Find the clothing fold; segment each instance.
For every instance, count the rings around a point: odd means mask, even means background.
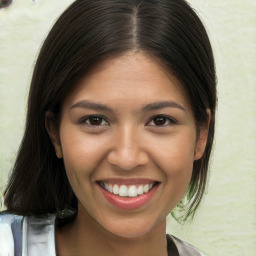
[[[0,215],[0,256],[36,256],[40,255],[49,256],[56,256],[55,239],[55,223],[56,217],[54,214],[50,214],[43,217],[25,216],[20,216],[12,214],[3,211]],[[167,234],[167,244],[168,256],[206,256],[193,246],[175,237]]]

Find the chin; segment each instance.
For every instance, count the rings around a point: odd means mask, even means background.
[[[159,223],[157,224],[151,223],[148,221],[139,221],[139,223],[133,220],[131,224],[129,221],[127,223],[123,223],[126,221],[121,222],[120,224],[116,223],[112,225],[105,225],[103,226],[105,230],[119,237],[128,238],[135,238],[144,236],[148,234],[160,225]]]
[[[125,238],[134,238],[141,237],[145,235],[150,232],[150,229],[144,230],[146,229],[139,229],[127,230],[121,229],[123,230],[113,230],[113,232],[109,231],[113,234],[120,237]]]

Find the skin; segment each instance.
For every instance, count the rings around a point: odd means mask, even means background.
[[[166,217],[182,198],[190,182],[194,160],[199,159],[203,154],[207,139],[207,128],[201,128],[198,135],[191,108],[178,80],[157,62],[141,52],[130,52],[119,57],[103,62],[84,77],[63,102],[59,130],[53,122],[47,120],[47,127],[58,157],[63,158],[70,184],[78,199],[78,215],[75,221],[55,231],[58,255],[90,255],[121,256],[152,255],[167,255],[166,242]],[[151,199],[144,205],[138,209],[132,210],[124,210],[110,204],[105,198],[96,182],[100,180],[113,180],[117,178],[124,180],[135,179],[149,179],[159,182],[158,188]],[[88,106],[88,102],[101,104],[110,109],[96,109]],[[95,125],[87,118],[92,115],[97,115],[103,118]],[[151,105],[160,102],[173,102],[167,106],[159,106],[153,109]],[[157,116],[163,118],[153,119]]]

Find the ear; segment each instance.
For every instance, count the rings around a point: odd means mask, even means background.
[[[49,136],[52,142],[55,149],[56,155],[58,158],[62,158],[63,157],[62,152],[62,150],[59,135],[58,123],[54,116],[54,115],[51,111],[47,111],[45,115],[45,126]]]
[[[209,126],[211,118],[211,114],[210,109],[206,109],[208,118],[207,122],[199,127],[199,128],[196,146],[194,158],[194,160],[198,160],[202,157],[205,150],[206,145],[207,143],[209,128]]]

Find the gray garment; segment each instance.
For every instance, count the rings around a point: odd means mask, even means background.
[[[0,256],[36,256],[40,255],[47,256],[56,256],[55,247],[55,215],[48,215],[42,218],[30,216],[25,217],[11,214],[7,213],[0,213]],[[169,255],[173,256],[205,256],[202,253],[191,245],[171,235],[167,235],[168,249]]]

